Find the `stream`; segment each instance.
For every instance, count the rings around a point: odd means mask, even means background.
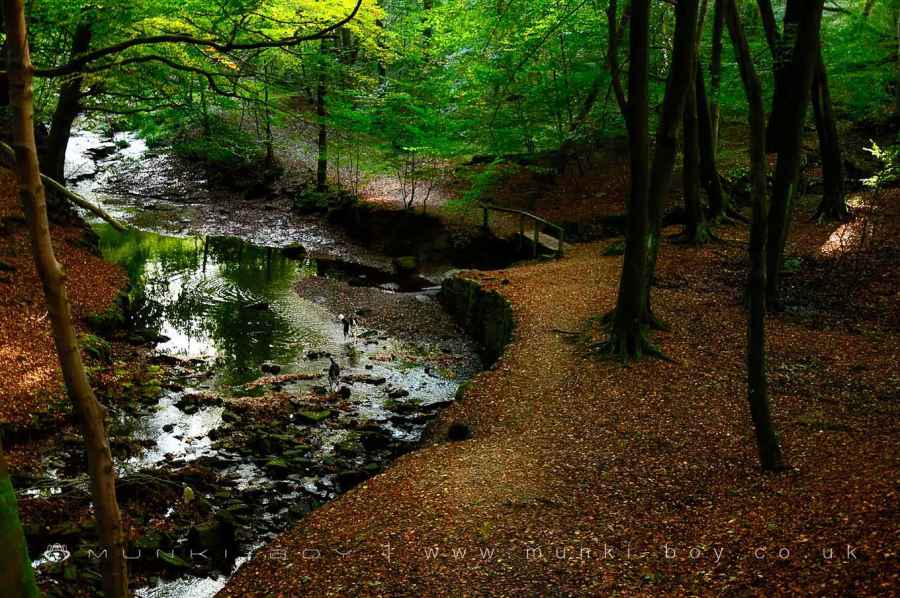
[[[128,327],[151,341],[152,359],[161,371],[157,392],[112,410],[111,437],[133,448],[115,454],[124,514],[143,525],[142,536],[129,545],[137,596],[213,596],[251,554],[313,509],[382,470],[396,456],[414,448],[437,409],[453,400],[460,385],[482,367],[475,345],[457,329],[435,301],[440,278],[398,277],[382,266],[390,261],[353,245],[315,221],[298,219],[280,205],[236,206],[199,191],[204,181],[182,176],[173,159],[126,133],[107,140],[84,130],[71,139],[66,171],[75,190],[137,228],[123,233],[102,222],[91,222],[104,257],[124,267],[132,283]],[[62,579],[57,589],[64,596],[66,580],[96,580],[84,548],[70,545],[72,557],[59,566],[52,554],[35,559],[38,574]],[[400,318],[424,318],[420,334],[394,333],[380,326],[379,310],[400,310]],[[60,476],[76,468],[64,458],[48,456],[44,471]],[[20,493],[32,497],[52,497],[63,492],[50,481]],[[80,541],[78,534],[48,533],[39,539],[47,544]],[[332,358],[341,370],[335,381],[328,378]],[[356,320],[346,336],[340,315]]]

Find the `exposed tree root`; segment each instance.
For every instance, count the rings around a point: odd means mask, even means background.
[[[640,326],[639,330],[632,329],[626,333],[616,330],[614,324],[615,310],[591,319],[602,323],[608,334],[608,338],[604,341],[592,343],[589,347],[589,352],[601,356],[611,358],[620,358],[626,367],[630,359],[636,361],[645,356],[653,357],[674,363],[661,349],[651,342],[646,333],[647,329],[664,330],[670,329],[665,323],[655,317],[648,308],[647,315],[648,323]]]

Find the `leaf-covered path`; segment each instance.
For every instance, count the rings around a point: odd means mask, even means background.
[[[744,244],[728,243],[699,248],[666,245],[654,296],[656,310],[673,328],[656,338],[675,363],[652,360],[628,367],[591,358],[561,330],[574,330],[614,305],[621,259],[599,257],[603,243],[577,245],[567,258],[478,275],[485,287],[496,288],[511,301],[517,321],[516,337],[494,368],[479,375],[462,400],[442,413],[442,426],[461,419],[473,425],[474,437],[466,442],[434,444],[398,460],[390,469],[316,511],[270,546],[262,548],[221,593],[226,596],[271,595],[295,596],[550,595],[778,593],[889,593],[897,584],[897,394],[900,341],[895,327],[862,334],[819,329],[814,320],[772,318],[770,326],[770,373],[775,414],[794,471],[774,478],[758,472],[744,385],[745,316],[737,292],[744,275]],[[829,230],[804,223],[794,251],[814,258]]]

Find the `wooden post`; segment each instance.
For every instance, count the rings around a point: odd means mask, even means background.
[[[564,245],[565,229],[562,227],[559,228],[558,249],[558,258],[562,258],[564,254]]]
[[[539,231],[540,233],[539,225],[541,224],[535,219],[534,230],[534,241],[533,239],[534,245],[534,257],[537,257],[538,253]]]

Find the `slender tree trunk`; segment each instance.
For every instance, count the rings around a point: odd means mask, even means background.
[[[621,80],[621,72],[618,53],[623,31],[628,21],[630,13],[630,6],[626,5],[620,21],[617,22],[617,0],[611,0],[607,12],[608,36],[607,59],[607,66],[611,79],[611,83],[620,112],[625,120],[627,125],[629,121],[627,113],[628,109],[627,101]]]
[[[788,11],[795,4],[802,4],[794,9],[797,24],[792,58],[782,90],[792,100],[783,107],[780,123],[777,164],[774,176],[772,204],[770,208],[767,251],[767,301],[771,307],[777,304],[781,269],[785,245],[790,225],[793,203],[800,171],[802,131],[809,103],[813,77],[818,60],[819,36],[823,0],[811,0],[802,2],[789,0]]]
[[[697,102],[697,108],[701,180],[709,200],[709,215],[714,222],[722,220],[731,208],[730,201],[725,195],[717,168],[714,133],[711,115],[706,93],[703,72],[698,62],[696,68],[695,91]]]
[[[900,8],[899,6],[895,14],[895,25],[897,48],[897,55],[895,63],[895,118],[900,121]]]
[[[816,216],[837,220],[845,220],[848,216],[845,199],[843,160],[832,106],[825,65],[820,46],[811,90],[811,94],[823,171],[825,191]],[[779,55],[780,39],[774,14],[770,0],[757,0],[768,45],[773,56],[773,60],[777,60]],[[779,121],[779,117],[774,116],[774,109],[784,110],[784,105],[774,107],[772,120]],[[784,27],[789,28],[787,21]]]
[[[320,58],[322,62],[320,65],[316,93],[316,111],[318,123],[318,133],[317,148],[318,152],[317,165],[317,173],[316,186],[318,191],[325,191],[327,188],[327,180],[328,158],[327,152],[328,136],[326,118],[327,114],[326,107],[325,56],[325,44],[324,39],[320,43]]]
[[[719,93],[721,81],[721,69],[722,45],[724,22],[724,14],[722,4],[723,0],[715,0],[714,6],[713,21],[712,46],[709,66],[710,80],[709,109],[709,118],[711,129],[711,133],[713,157],[717,154],[720,114],[719,103]]]
[[[16,496],[9,476],[7,464],[2,447],[0,447],[0,587],[8,597],[35,598],[41,595],[36,584],[24,534],[18,512]]]
[[[265,78],[264,87],[265,125],[265,146],[266,150],[265,161],[265,165],[268,169],[275,165],[275,160],[273,144],[272,124],[270,107],[269,86],[269,64],[265,64],[264,74]]]
[[[817,210],[816,217],[842,221],[849,218],[845,199],[843,161],[830,94],[826,70],[820,49],[812,89],[812,102],[818,136],[824,187],[823,198]]]
[[[45,174],[59,182],[65,184],[64,174],[65,156],[73,124],[81,110],[81,104],[83,76],[77,75],[66,80],[61,86],[55,110],[52,117],[50,129],[45,150],[41,158]],[[92,36],[91,23],[83,22],[78,24],[75,30],[70,55],[70,60],[89,49]]]
[[[104,560],[104,593],[109,598],[123,598],[128,595],[126,563],[124,556],[124,536],[115,493],[115,474],[104,424],[105,410],[97,401],[90,386],[83,366],[64,282],[65,275],[55,257],[51,241],[44,194],[36,151],[33,123],[32,80],[33,67],[30,59],[22,0],[4,0],[3,5],[9,43],[8,71],[10,79],[10,103],[12,110],[12,138],[16,156],[16,169],[21,199],[30,230],[36,267],[42,283],[54,340],[67,390],[76,407],[86,444],[91,487],[101,550],[107,550],[108,558]]]
[[[649,184],[649,99],[648,95],[649,59],[649,0],[634,0],[632,4],[629,41],[630,59],[628,86],[629,107],[628,111],[630,144],[630,167],[631,189],[628,208],[628,231],[616,309],[613,315],[610,338],[606,347],[610,353],[622,355],[626,359],[630,356],[640,356],[644,347],[643,330],[643,318],[647,279],[645,275],[649,229],[648,214]]]
[[[708,233],[700,200],[700,167],[699,128],[696,92],[694,87],[688,93],[688,98],[684,109],[683,136],[684,149],[683,156],[683,188],[686,216],[686,222],[685,235],[688,241],[695,244],[701,244],[708,241]]]
[[[748,397],[761,465],[764,470],[771,471],[783,469],[784,463],[778,438],[771,419],[767,388],[765,341],[766,237],[767,212],[766,203],[767,192],[765,142],[765,117],[761,85],[752,62],[752,57],[738,17],[735,0],[725,0],[728,26],[748,102],[752,186],[751,190],[753,210],[750,245],[750,275],[749,282],[750,310],[748,330]]]
[[[648,263],[645,273],[647,280],[644,288],[647,295],[644,301],[644,311],[642,318],[645,324],[657,327],[663,326],[653,316],[651,305],[650,290],[658,257],[659,239],[665,200],[670,189],[677,151],[677,128],[683,117],[688,90],[691,86],[691,73],[695,59],[695,39],[698,17],[698,0],[682,0],[675,5],[676,17],[671,67],[655,139],[655,148],[650,175],[649,206],[649,220],[650,230],[647,242]]]

